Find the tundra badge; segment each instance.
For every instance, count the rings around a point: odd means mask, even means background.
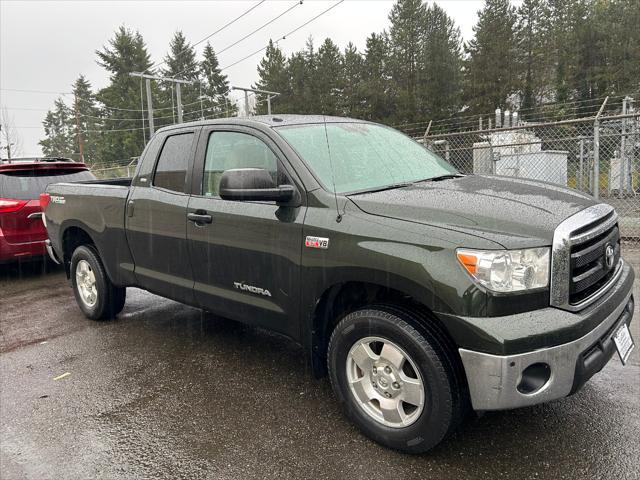
[[[245,284],[242,282],[234,282],[234,287],[239,290],[248,291],[252,293],[259,294],[270,297],[272,296],[269,290]]]

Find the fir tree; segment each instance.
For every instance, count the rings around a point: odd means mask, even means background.
[[[122,26],[116,31],[113,39],[101,50],[97,51],[98,63],[110,73],[110,85],[97,92],[96,98],[102,105],[104,124],[104,130],[99,142],[98,157],[100,162],[123,162],[140,155],[145,145],[140,110],[141,83],[139,78],[131,77],[129,73],[150,71],[152,64],[145,43],[141,35]],[[159,105],[159,93],[155,82],[151,82],[154,107]]]
[[[62,98],[58,98],[54,103],[53,109],[48,111],[46,116],[43,122],[46,138],[40,141],[39,143],[45,156],[59,156],[72,158],[78,160],[77,150],[74,145],[75,133],[72,127],[73,123],[71,111]]]
[[[420,110],[419,99],[417,92],[421,72],[420,51],[421,42],[424,34],[425,18],[426,9],[421,0],[398,0],[393,6],[389,15],[390,24],[389,37],[389,66],[391,77],[395,86],[395,121],[415,121]]]
[[[362,56],[357,50],[354,44],[350,42],[347,46],[344,53],[344,78],[341,114],[351,117],[358,118],[363,117],[364,111],[364,103],[365,99],[363,95],[362,83],[363,77],[363,67],[364,61]]]
[[[484,7],[478,14],[478,21],[474,28],[475,38],[469,42],[466,48],[469,57],[465,69],[465,98],[471,108],[472,112],[483,114],[491,112],[498,107],[504,108],[510,105],[510,97],[517,89],[517,82],[515,54],[515,12],[508,0],[486,0]]]
[[[259,79],[254,88],[262,90],[276,92],[281,94],[274,100],[272,106],[273,112],[288,113],[288,105],[290,101],[291,93],[289,82],[289,74],[286,60],[281,50],[270,40],[266,50],[264,58],[260,62],[257,68]],[[267,113],[266,95],[258,95],[257,113],[263,114]]]
[[[388,63],[389,56],[388,51],[388,42],[385,34],[379,34],[373,33],[366,39],[366,47],[363,64],[362,86],[363,96],[365,100],[363,115],[365,119],[376,121],[385,121],[391,114],[393,107],[390,100],[392,89]]]
[[[76,136],[76,144],[81,140],[83,144],[84,163],[92,164],[97,161],[97,152],[98,146],[101,136],[100,131],[103,127],[103,123],[96,102],[94,93],[92,92],[91,85],[82,74],[81,74],[73,85],[74,100],[71,113],[73,126],[72,127]],[[75,121],[77,113],[77,121],[80,131],[80,135],[78,135]]]
[[[422,118],[436,119],[450,116],[458,112],[461,107],[462,76],[461,71],[462,61],[460,32],[454,21],[436,3],[426,9],[424,16],[424,36],[421,43],[420,69],[422,72],[420,76],[420,90],[417,95],[420,100]]]
[[[203,59],[200,64],[200,68],[202,83],[202,92],[204,96],[208,97],[208,106],[205,111],[205,116],[226,117],[235,115],[237,110],[235,104],[229,99],[229,84],[226,76],[221,71],[216,53],[208,41],[203,52]]]
[[[546,0],[524,0],[522,4],[517,11],[516,36],[518,55],[518,69],[521,101],[519,106],[526,112],[532,112],[538,104],[548,100],[550,93],[548,87],[551,76],[549,69],[549,56],[547,43],[550,41],[548,29],[547,7]]]
[[[317,59],[314,77],[317,87],[317,103],[319,108],[318,112],[327,115],[339,115],[341,100],[344,84],[343,59],[340,51],[337,46],[331,39],[327,38],[320,47],[317,54]]]
[[[200,87],[198,83],[200,71],[200,66],[196,59],[196,52],[182,32],[178,30],[175,33],[169,44],[169,51],[164,59],[165,66],[160,73],[165,77],[174,78],[196,82],[193,84],[181,84],[181,100],[183,107],[183,117],[185,121],[195,120],[201,116],[200,104],[199,97]],[[175,90],[176,86],[174,83],[165,83],[161,85],[164,98],[164,104],[169,105],[174,105],[177,110],[177,99]]]

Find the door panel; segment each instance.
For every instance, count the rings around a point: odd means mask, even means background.
[[[268,171],[278,184],[293,183],[291,174],[286,172],[276,147],[266,135],[241,127],[219,126],[202,132],[195,162],[199,169],[193,173],[200,180],[192,185],[195,195],[190,198],[187,213],[211,216],[211,223],[188,221],[187,235],[194,280],[194,294],[199,305],[216,313],[244,322],[264,326],[295,338],[299,336],[298,310],[299,306],[302,227],[306,206],[279,206],[272,202],[242,202],[223,200],[217,195],[220,178],[225,170],[236,168],[262,168]]]
[[[189,197],[186,195],[148,187],[135,187],[130,196],[129,202],[133,201],[133,206],[128,209],[131,216],[127,216],[126,228],[127,236],[134,260],[136,277],[142,287],[158,294],[187,303],[193,303],[193,278],[188,257],[188,249],[186,239],[186,211]]]
[[[183,302],[193,304],[193,277],[189,260],[186,234],[188,195],[185,188],[191,181],[189,173],[192,167],[198,131],[190,130],[178,130],[165,137],[149,185],[133,187],[128,199],[126,211],[126,227],[127,237],[135,264],[135,275],[140,285],[152,292]]]
[[[256,324],[279,331],[293,337],[298,335],[297,309],[299,298],[300,263],[301,255],[303,208],[281,207],[271,204],[226,201],[217,198],[191,197],[187,212],[205,211],[212,216],[212,223],[200,225],[188,221],[187,234],[195,284],[194,288],[196,300],[201,306],[214,312],[247,323]]]

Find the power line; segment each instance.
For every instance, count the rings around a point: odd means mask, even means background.
[[[0,88],[0,90],[18,92],[31,93],[50,94],[67,95],[71,95],[74,93],[70,92],[64,92],[50,91],[40,90],[20,89],[4,88]]]
[[[219,51],[215,53],[219,55],[245,40],[264,28],[277,20],[298,6],[303,4],[303,0],[297,0],[296,3],[269,21],[243,37]],[[182,70],[174,75],[174,77],[177,77],[185,72],[187,70]]]
[[[21,107],[3,107],[6,108],[8,110],[15,110],[34,111],[49,111],[50,109],[35,108]]]
[[[246,35],[240,39],[217,52],[218,55],[228,50],[234,46],[240,43],[264,28],[277,20],[298,6],[303,4],[303,0],[299,0],[293,5],[266,23],[262,25],[250,33]]]
[[[247,10],[212,33],[206,36],[202,39],[192,45],[189,46],[176,54],[178,56],[184,53],[190,49],[204,42],[233,24],[252,11],[267,0],[261,0],[256,4],[251,7]],[[144,72],[148,72],[151,68],[156,68],[168,62],[164,60],[159,63],[154,64]]]
[[[306,22],[295,29],[285,34],[278,39],[275,43],[277,44],[281,41],[286,39],[289,36],[295,33],[306,26],[314,21],[318,18],[325,14],[345,1],[346,0],[339,0],[339,1]],[[242,62],[267,49],[269,45],[267,45],[255,51],[239,60],[220,69],[221,72],[236,65]]]

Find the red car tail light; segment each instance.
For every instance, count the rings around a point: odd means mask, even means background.
[[[44,212],[46,208],[50,202],[51,198],[50,194],[46,193],[41,193],[39,197],[41,210]]]
[[[23,208],[28,202],[27,200],[10,199],[4,198],[0,198],[0,213],[11,213],[16,212]]]

